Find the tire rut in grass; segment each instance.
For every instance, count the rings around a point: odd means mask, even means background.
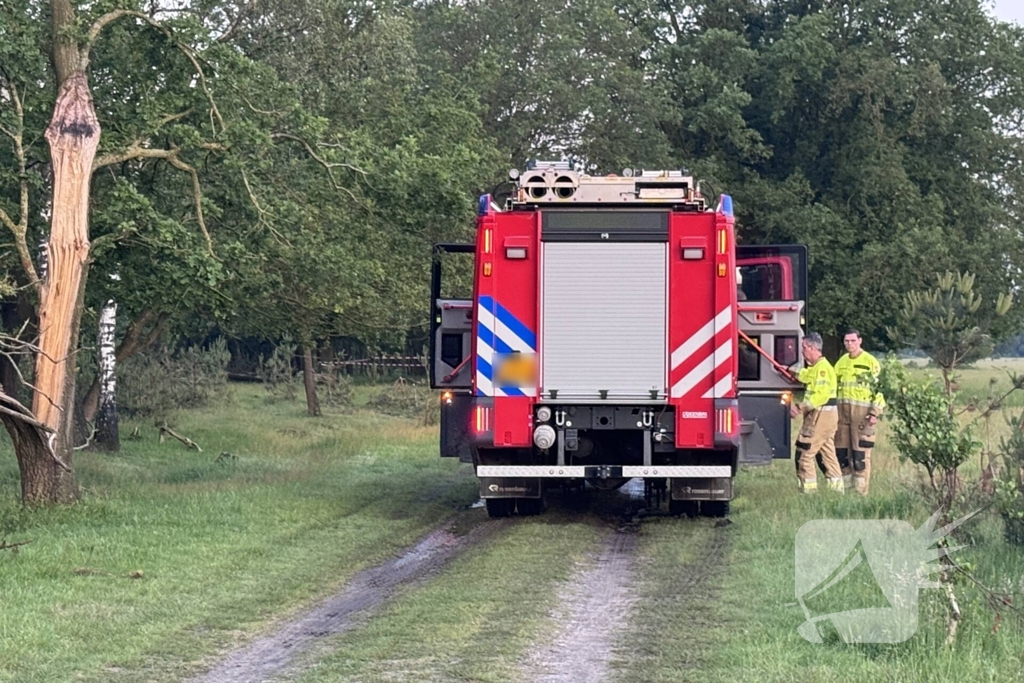
[[[695,530],[706,534],[691,557],[679,564],[670,582],[661,581],[645,590],[645,600],[656,603],[656,611],[638,609],[634,615],[636,621],[628,625],[632,643],[628,658],[616,662],[617,677],[629,681],[662,680],[698,681],[708,656],[708,648],[713,647],[707,636],[723,626],[723,619],[716,606],[721,592],[722,577],[727,573],[731,544],[731,532],[727,525],[720,522],[713,526]],[[680,645],[666,663],[663,648],[667,647],[663,637],[665,632],[673,632],[673,641]],[[683,633],[673,630],[679,623],[684,624]]]
[[[280,626],[276,631],[230,653],[212,669],[191,679],[192,683],[252,683],[271,680],[291,670],[297,663],[294,659],[313,648],[324,639],[350,630],[388,601],[400,587],[416,583],[437,573],[464,550],[482,541],[508,525],[508,520],[490,520],[477,524],[461,535],[456,532],[461,519],[455,518],[443,526],[430,532],[397,557],[358,573],[348,582],[343,590],[306,613]]]
[[[637,528],[632,522],[634,515],[642,506],[642,490],[628,485],[614,507],[626,507],[621,517],[627,523],[610,532],[592,565],[580,571],[570,580],[566,591],[560,598],[560,607],[557,615],[558,631],[553,641],[530,653],[522,667],[522,680],[550,683],[574,683],[608,681],[609,667],[618,635],[626,623],[636,598],[632,589],[637,541]]]

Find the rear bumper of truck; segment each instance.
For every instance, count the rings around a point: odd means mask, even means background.
[[[520,466],[495,466],[481,465],[476,468],[478,477],[524,477],[547,478],[582,478],[586,479],[609,478],[703,478],[732,477],[732,468],[728,466],[629,466],[599,465],[548,466],[544,465]]]

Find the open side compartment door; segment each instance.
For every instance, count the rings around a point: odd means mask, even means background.
[[[806,316],[805,301],[807,286],[807,251],[804,245],[743,245],[737,247],[738,325],[741,335],[738,346],[738,369],[737,384],[741,422],[740,462],[746,464],[770,464],[773,458],[791,458],[791,421],[789,410],[792,392],[801,388],[775,368],[779,367],[791,369],[794,376],[800,363],[800,350]]]
[[[457,390],[469,392],[472,387],[472,333],[473,311],[471,298],[442,297],[443,263],[447,254],[474,254],[475,248],[474,244],[442,243],[434,245],[431,273],[431,322],[429,348],[430,360],[429,376],[431,389]]]

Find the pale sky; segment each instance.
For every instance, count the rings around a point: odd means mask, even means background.
[[[1015,22],[1024,26],[1024,0],[990,0],[990,6],[994,6],[994,15],[1001,20],[1009,22]]]

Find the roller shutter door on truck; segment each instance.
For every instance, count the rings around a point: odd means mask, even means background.
[[[666,291],[667,245],[663,242],[547,242],[543,244],[542,267],[541,353],[543,396],[549,399],[551,390],[556,390],[558,400],[601,399],[601,391],[607,391],[607,399],[651,400],[653,390],[658,398],[664,398],[666,381]]]

